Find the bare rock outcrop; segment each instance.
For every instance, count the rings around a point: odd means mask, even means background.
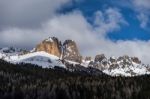
[[[88,56],[86,58],[85,56],[85,61],[91,61],[92,59],[92,57]]]
[[[95,58],[95,62],[100,62],[105,59],[106,59],[105,55],[103,54],[98,54],[100,55],[96,55]]]
[[[138,64],[142,63],[141,62],[138,58],[139,57],[132,57],[132,59],[131,57],[132,61]]]
[[[51,37],[47,39],[46,39],[36,46],[35,51],[44,51],[50,54],[60,57],[62,52],[61,51],[61,42],[55,37]]]
[[[63,51],[62,58],[68,60],[78,62],[80,63],[82,61],[82,57],[79,52],[78,48],[76,44],[73,40],[66,40],[63,44]]]
[[[47,39],[46,39],[36,46],[35,51],[44,51],[48,53],[59,57],[63,59],[71,61],[78,62],[80,63],[82,61],[82,57],[79,52],[78,48],[75,42],[76,41],[70,40],[66,40],[63,44],[62,46],[61,42],[55,37],[51,37]]]

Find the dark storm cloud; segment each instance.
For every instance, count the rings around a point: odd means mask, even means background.
[[[72,0],[0,0],[0,29],[6,28],[9,27],[18,27],[27,28],[31,28],[35,27],[40,26],[40,24],[48,19],[53,16],[53,15],[63,4],[67,3]]]

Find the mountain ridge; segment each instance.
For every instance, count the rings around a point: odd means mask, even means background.
[[[37,44],[37,46],[32,51],[20,50],[16,48],[4,48],[0,49],[0,59],[13,63],[28,63],[35,64],[41,66],[43,66],[43,68],[54,68],[55,66],[59,66],[67,69],[72,71],[77,69],[80,70],[87,68],[94,68],[99,70],[109,75],[114,76],[120,76],[118,75],[127,76],[134,76],[146,74],[150,74],[150,66],[148,65],[143,64],[138,58],[139,57],[130,57],[126,55],[117,57],[112,57],[108,58],[103,54],[99,54],[95,56],[95,60],[90,57],[83,58],[78,49],[78,47],[75,41],[71,40],[65,40],[62,44],[57,37],[50,37]]]

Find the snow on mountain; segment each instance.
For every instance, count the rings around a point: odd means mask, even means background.
[[[40,66],[42,66],[44,68],[54,68],[52,67],[57,66],[64,67],[65,69],[65,65],[62,64],[58,57],[47,53],[43,51],[39,51],[41,52],[35,52],[22,55],[14,55],[7,57],[4,58],[4,60],[5,60],[12,63],[27,63],[34,64]]]
[[[49,38],[44,41],[50,42],[53,42],[53,38],[49,37]]]
[[[120,76],[118,75],[127,76],[134,76],[146,74],[150,74],[150,66],[146,65],[142,63],[141,62],[138,58],[134,57],[130,57],[125,55],[126,56],[121,56],[117,58],[113,57],[111,57],[108,59],[106,58],[104,54],[100,54],[102,55],[97,55],[95,58],[95,60],[90,62],[89,65],[91,67],[97,68],[98,69],[109,75],[114,76]]]
[[[87,68],[90,67],[98,69],[103,72],[109,75],[114,76],[120,76],[118,75],[127,76],[134,76],[146,74],[150,74],[150,66],[146,65],[143,64],[138,58],[126,56],[121,56],[117,58],[113,57],[111,57],[108,59],[106,58],[104,54],[100,54],[102,55],[97,55],[94,60],[87,59],[85,60],[83,59],[81,63],[73,61],[67,60],[65,58],[65,61],[74,66],[77,65]],[[54,55],[48,53],[44,51],[37,51],[39,52],[34,51],[30,51],[27,53],[23,54],[22,51],[18,50],[16,50],[8,48],[4,48],[0,50],[0,59],[2,59],[8,62],[15,63],[13,64],[22,63],[27,63],[34,64],[40,66],[41,66],[44,68],[52,68],[56,66],[57,66],[61,67],[66,68],[66,64],[62,63],[62,59],[61,61],[60,58]],[[83,69],[82,67],[81,69]],[[78,68],[79,70],[79,67]]]
[[[6,55],[2,53],[0,53],[0,59],[4,59],[2,58],[6,56]]]
[[[1,48],[0,51],[1,54],[3,54],[3,56],[9,56],[13,55],[22,54],[28,52],[26,50],[12,47],[4,47],[6,48]]]
[[[52,68],[56,66],[62,67],[71,70],[88,70],[85,68],[89,68],[91,67],[95,69],[103,72],[109,75],[114,76],[120,76],[118,75],[127,76],[134,76],[146,74],[150,74],[150,65],[146,65],[141,62],[137,57],[130,57],[126,55],[115,58],[117,57],[114,57],[106,58],[104,54],[96,55],[94,60],[89,56],[90,57],[85,57],[85,59],[81,56],[77,46],[76,42],[71,40],[64,40],[66,41],[62,44],[56,37],[48,37],[50,38],[46,39],[36,46],[33,50],[29,51],[28,51],[21,49],[11,47],[7,48],[0,48],[0,59],[2,59],[8,62],[15,63],[13,64],[20,63],[27,63],[34,64],[40,66],[41,66],[44,68]]]

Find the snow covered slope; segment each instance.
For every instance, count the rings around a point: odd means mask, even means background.
[[[29,63],[34,64],[40,66],[42,66],[44,68],[53,68],[54,66],[58,66],[66,68],[64,67],[66,66],[62,64],[58,57],[47,53],[45,52],[41,51],[39,52],[34,52],[22,55],[17,55],[19,54],[9,56],[4,58],[4,60],[5,60],[12,63]]]

